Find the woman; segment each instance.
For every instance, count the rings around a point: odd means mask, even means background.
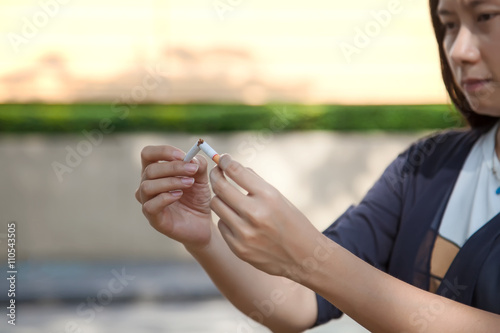
[[[241,311],[277,332],[299,332],[346,313],[369,330],[377,332],[498,332],[500,328],[500,138],[497,125],[500,114],[500,27],[500,0],[430,0],[431,15],[439,47],[444,81],[452,100],[472,127],[466,131],[454,131],[438,134],[414,144],[391,164],[358,206],[350,208],[323,233],[318,232],[307,219],[276,190],[256,174],[225,155],[210,173],[210,181],[216,197],[211,198],[206,162],[203,158],[190,163],[183,163],[184,152],[171,146],[147,147],[142,152],[142,181],[136,196],[152,226],[162,233],[182,243],[204,268],[224,295]],[[227,176],[249,193],[244,195],[226,180]],[[211,219],[211,208],[221,218],[216,228]]]

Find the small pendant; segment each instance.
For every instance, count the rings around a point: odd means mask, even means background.
[[[499,195],[500,195],[500,187],[498,187],[496,191],[496,194]]]

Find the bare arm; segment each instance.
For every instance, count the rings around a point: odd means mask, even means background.
[[[332,241],[331,258],[309,275],[309,279],[305,280],[304,284],[313,289],[372,332],[490,332],[498,332],[500,325],[500,316],[495,314],[480,310],[425,291],[410,285],[387,274],[371,266]]]
[[[221,218],[219,228],[224,239],[235,254],[255,267],[272,275],[287,276],[317,292],[372,332],[497,332],[500,325],[500,316],[465,305],[419,289],[397,279],[369,265],[337,244],[331,241],[315,229],[308,220],[275,189],[254,173],[233,160],[228,156],[222,156],[218,167],[211,172],[212,186],[216,195],[212,200],[211,207]],[[226,180],[225,174],[249,193],[245,196]]]
[[[268,327],[274,332],[301,332],[311,327],[316,320],[317,308],[315,293],[311,290],[296,282],[284,277],[271,275],[259,270],[235,256],[224,241],[214,225],[212,240],[208,246],[201,251],[187,249],[201,265],[224,296],[235,306],[250,318]]]
[[[181,242],[203,267],[221,292],[242,312],[276,332],[298,332],[307,329],[314,323],[317,313],[315,296],[314,292],[295,282],[283,277],[273,276],[259,270],[235,256],[223,239],[219,231],[212,222],[210,205],[211,195],[208,183],[207,162],[202,157],[190,163],[183,162],[184,152],[169,146],[149,146],[142,151],[142,164],[141,183],[135,197],[142,205],[143,213],[156,230],[177,241]],[[191,171],[185,166],[192,166]]]

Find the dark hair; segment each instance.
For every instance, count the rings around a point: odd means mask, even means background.
[[[447,60],[443,45],[444,36],[445,30],[437,14],[437,8],[440,0],[429,0],[430,8],[430,12],[433,26],[438,45],[442,77],[447,90],[453,103],[463,116],[469,125],[474,128],[487,126],[488,127],[493,126],[499,118],[497,117],[482,115],[475,112],[470,105],[465,96],[461,91],[459,86],[456,83],[454,79],[453,74]]]

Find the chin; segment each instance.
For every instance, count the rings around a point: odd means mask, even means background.
[[[466,98],[474,111],[478,114],[495,117],[500,117],[500,99],[496,101],[491,99],[473,98]]]

